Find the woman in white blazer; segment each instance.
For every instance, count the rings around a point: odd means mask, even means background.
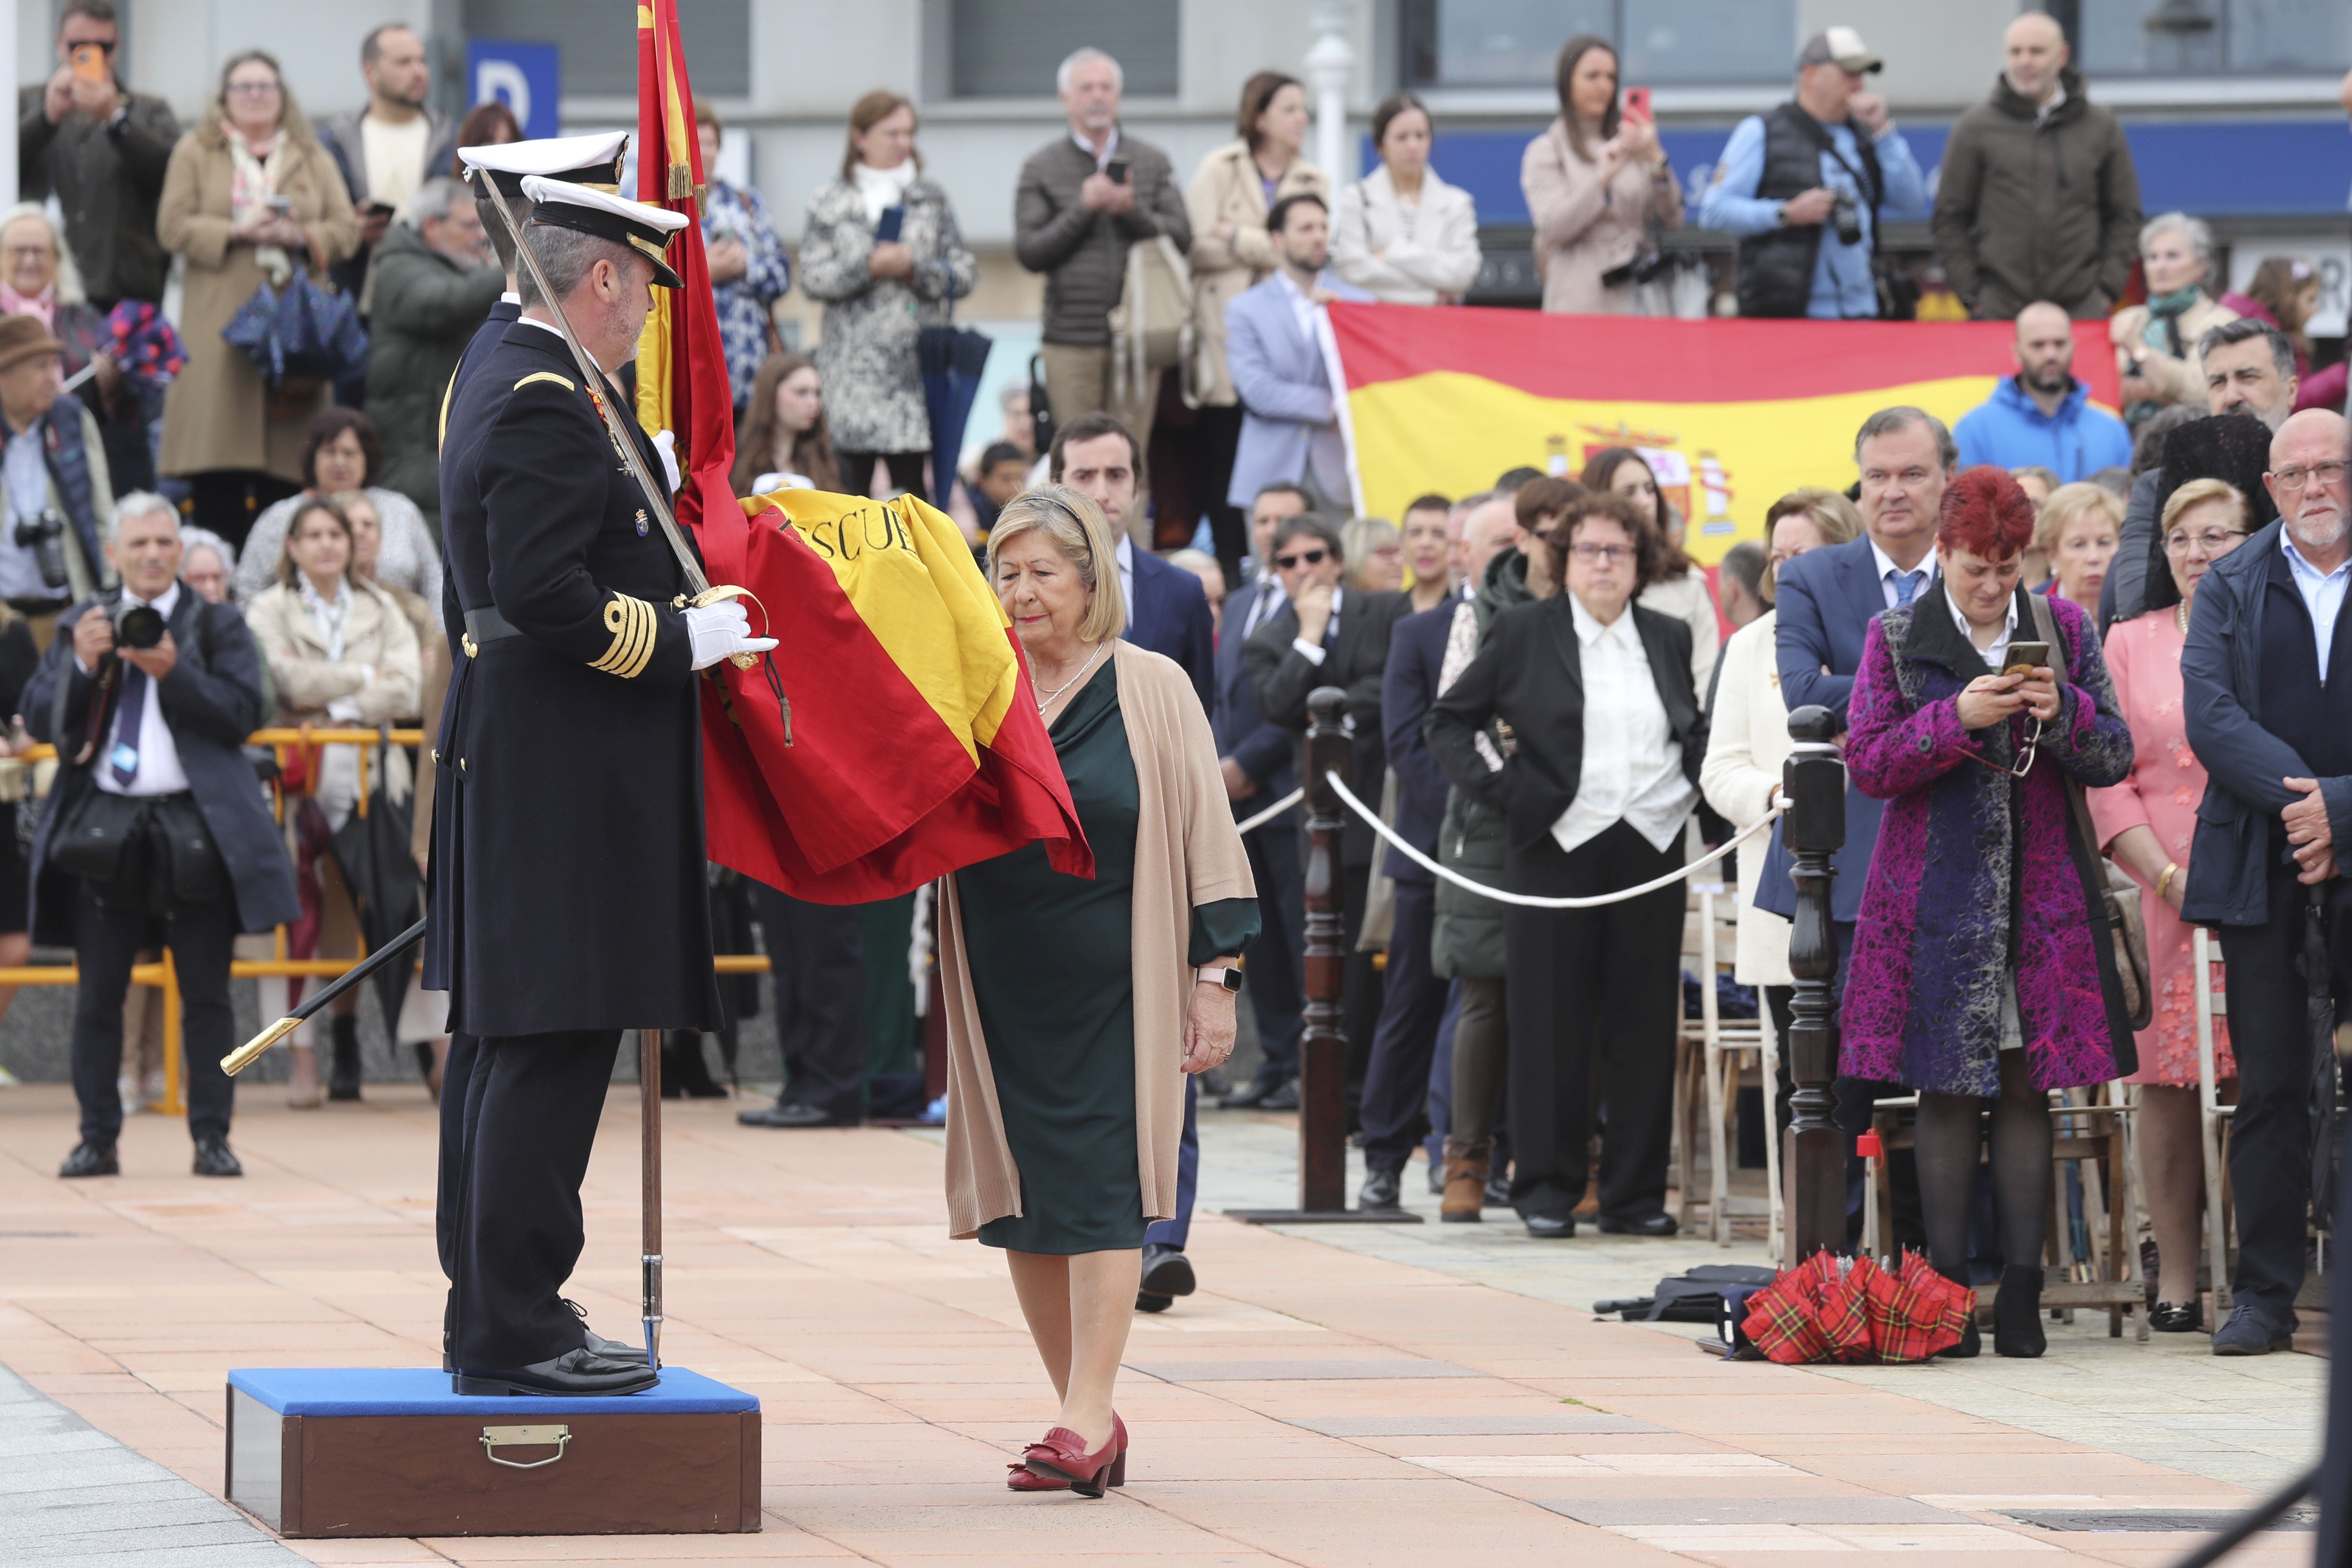
[[[1381,165],[1370,174],[1339,189],[1334,212],[1330,264],[1337,276],[1385,302],[1410,304],[1458,303],[1475,281],[1481,264],[1474,205],[1468,193],[1444,182],[1428,165],[1434,128],[1427,110],[1411,93],[1397,93],[1385,100],[1375,111],[1371,128]]]
[[[1720,655],[1706,752],[1698,779],[1705,800],[1738,829],[1745,829],[1768,814],[1792,744],[1777,667],[1774,610],[1733,633]],[[1788,963],[1790,922],[1753,903],[1767,842],[1760,835],[1736,851],[1739,897],[1735,973],[1740,984],[1762,986],[1777,1026],[1785,1037],[1793,981]],[[1858,537],[1864,525],[1857,509],[1842,493],[1803,488],[1780,498],[1767,513],[1765,527],[1769,559],[1760,589],[1769,606],[1780,564],[1807,551]]]

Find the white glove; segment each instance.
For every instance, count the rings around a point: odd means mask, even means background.
[[[736,653],[761,653],[779,645],[773,637],[754,637],[749,634],[748,615],[740,602],[730,600],[684,610],[692,649],[692,668],[700,671]]]
[[[652,439],[659,451],[670,492],[674,495],[681,486],[681,476],[675,455],[676,437],[672,431],[665,429],[656,433]]]

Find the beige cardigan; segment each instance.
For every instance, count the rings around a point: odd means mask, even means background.
[[[1535,258],[1543,280],[1542,310],[1553,313],[1628,313],[1633,306],[1631,284],[1603,287],[1601,275],[1634,258],[1643,248],[1651,217],[1664,230],[1681,227],[1685,215],[1679,188],[1673,177],[1654,178],[1641,163],[1624,163],[1604,186],[1596,163],[1576,156],[1562,121],[1557,120],[1523,152],[1521,185],[1535,228]]]
[[[1417,205],[1409,215],[1400,202],[1389,171],[1385,165],[1340,189],[1331,221],[1330,265],[1335,275],[1385,302],[1435,305],[1441,294],[1461,297],[1475,282],[1482,260],[1473,201],[1467,192],[1441,181],[1433,170],[1425,170]]]
[[[1207,406],[1233,406],[1239,401],[1227,366],[1225,309],[1232,300],[1273,273],[1279,260],[1265,228],[1269,206],[1246,142],[1235,140],[1205,156],[1186,194],[1186,206],[1194,239],[1190,259],[1193,280],[1198,401]],[[1329,201],[1328,181],[1323,172],[1302,157],[1293,161],[1276,187],[1276,200],[1308,192]],[[1223,222],[1232,222],[1236,229],[1230,242],[1218,239],[1213,231]]]
[[[1183,1028],[1193,986],[1188,952],[1192,909],[1216,900],[1255,897],[1254,883],[1222,782],[1214,738],[1190,679],[1172,660],[1120,640],[1113,652],[1118,695],[1138,778],[1139,822],[1133,876],[1132,952],[1138,1169],[1147,1219],[1172,1217],[1176,1209],[1177,1157],[1186,1100],[1181,1062]],[[939,895],[939,952],[948,1045],[946,1187],[951,1237],[968,1239],[991,1220],[1022,1213],[1020,1176],[1006,1138],[968,961],[956,878],[949,876]]]
[[[1733,634],[1721,650],[1721,669],[1699,783],[1705,800],[1737,829],[1746,829],[1766,813],[1769,789],[1780,781],[1782,766],[1794,747],[1788,727],[1788,710],[1779,684],[1775,637],[1776,614],[1769,611]],[[1759,874],[1766,858],[1769,835],[1759,834],[1735,851],[1739,895],[1735,977],[1744,984],[1787,985],[1793,984],[1789,965],[1790,921],[1754,904]]]

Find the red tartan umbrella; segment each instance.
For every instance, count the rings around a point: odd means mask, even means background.
[[[1892,1274],[1867,1258],[1843,1258],[1824,1251],[1777,1277],[1773,1284],[1748,1296],[1744,1332],[1769,1360],[1786,1364],[1814,1363],[1901,1363],[1923,1360],[1959,1342],[1975,1303],[1974,1289],[1938,1274],[1916,1253],[1906,1250]]]

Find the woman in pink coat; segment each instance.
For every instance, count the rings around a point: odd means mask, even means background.
[[[2125,1080],[2142,1086],[2137,1145],[2158,1256],[2158,1303],[2149,1324],[2159,1331],[2188,1332],[2202,1328],[2197,1266],[2202,1172],[2199,1115],[2194,970],[2191,929],[2179,918],[2198,808],[2208,776],[2186,742],[2180,659],[2197,583],[2211,563],[2244,540],[2250,521],[2244,496],[2222,480],[2204,479],[2183,483],[2164,504],[2158,528],[2180,603],[2113,626],[2104,645],[2118,704],[2132,730],[2136,754],[2132,772],[2121,784],[2088,792],[2089,809],[2104,851],[2140,883],[2155,1002],[2151,1025],[2137,1036],[2139,1068]],[[2220,1079],[2236,1076],[2222,1019],[2215,1019],[2215,1071]]]
[[[1587,34],[1568,40],[1559,56],[1558,82],[1561,115],[1525,149],[1520,181],[1535,228],[1535,256],[1543,279],[1542,310],[1553,313],[1630,313],[1634,300],[1630,266],[1652,247],[1648,227],[1678,228],[1684,218],[1680,190],[1648,116],[1623,116],[1619,106],[1618,57],[1606,40]]]

